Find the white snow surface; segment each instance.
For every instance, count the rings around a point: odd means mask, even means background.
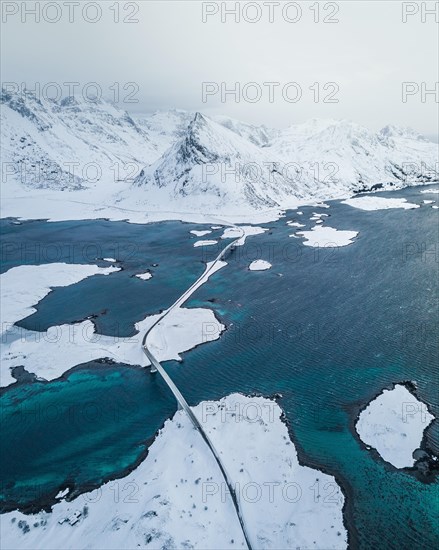
[[[140,279],[143,280],[148,280],[152,278],[152,275],[149,271],[141,274],[136,274],[135,276]]]
[[[104,268],[92,265],[56,263],[37,265],[23,265],[12,268],[0,275],[1,297],[1,310],[2,332],[10,325],[30,315],[36,311],[33,306],[43,299],[55,287],[62,287],[71,285],[93,275],[108,275],[121,269],[116,267],[108,267]]]
[[[323,248],[328,247],[328,248],[346,246],[353,243],[353,239],[358,235],[358,231],[340,230],[327,226],[315,226],[309,231],[305,231],[297,232],[296,235],[303,236],[306,240],[302,243],[306,246]]]
[[[178,411],[162,428],[150,448],[148,456],[127,477],[105,484],[98,490],[81,495],[70,502],[63,500],[54,505],[50,513],[43,512],[29,516],[15,511],[4,514],[0,525],[2,546],[11,549],[48,549],[107,548],[167,548],[242,549],[246,547],[233,504],[225,491],[224,480],[210,451],[183,411]],[[202,402],[193,409],[220,454],[240,500],[243,517],[254,548],[278,550],[291,548],[340,549],[347,547],[347,535],[342,516],[343,496],[333,477],[299,464],[295,447],[281,418],[281,410],[275,402],[259,397],[247,397],[240,394],[232,394],[218,401]],[[76,512],[83,513],[75,525],[62,521]],[[17,524],[25,520],[30,532],[24,533]],[[115,484],[121,496],[115,502]],[[331,499],[322,498],[330,490]]]
[[[260,259],[251,262],[249,266],[249,270],[252,271],[261,271],[270,269],[272,266],[270,262]]]
[[[384,390],[380,395],[370,402],[366,408],[360,413],[356,426],[356,430],[360,438],[365,444],[375,448],[383,459],[397,468],[401,468],[413,466],[414,461],[412,454],[420,445],[424,431],[434,418],[424,403],[420,402],[405,386],[398,384],[391,390]]]
[[[190,233],[195,235],[196,236],[201,237],[211,233],[213,231],[209,230],[191,230]]]
[[[365,196],[363,197],[353,198],[342,201],[343,203],[359,209],[370,211],[396,208],[409,209],[419,208],[418,204],[406,202],[408,201],[403,198],[392,198],[373,196]]]
[[[194,247],[209,246],[217,244],[219,242],[216,240],[198,240],[200,241],[196,241],[193,245]]]

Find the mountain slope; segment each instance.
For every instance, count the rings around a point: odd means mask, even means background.
[[[411,130],[386,127],[377,134],[358,124],[347,121],[318,120],[314,119],[303,124],[291,127],[283,131],[271,142],[269,149],[286,163],[292,159],[300,165],[303,170],[313,174],[313,188],[315,192],[327,193],[328,197],[336,195],[368,190],[376,186],[382,188],[417,184],[437,180],[438,146]]]
[[[157,148],[146,133],[140,128],[128,114],[103,101],[92,103],[70,97],[57,102],[48,100],[40,100],[31,94],[21,95],[2,92],[0,97],[1,107],[1,127],[2,161],[8,163],[9,174],[27,186],[57,189],[79,188],[101,181],[110,182],[118,179],[129,173],[123,167],[130,162],[129,171],[133,176],[138,173],[142,165],[151,161],[158,156]]]
[[[286,180],[281,173],[276,159],[246,139],[198,113],[197,112],[185,133],[158,161],[143,170],[134,182],[134,186],[166,190],[167,199],[176,201],[189,196],[190,201],[217,207],[224,207],[228,205],[235,207],[247,205],[251,208],[269,208],[278,206],[291,195],[298,197],[302,196],[299,187],[295,187]]]

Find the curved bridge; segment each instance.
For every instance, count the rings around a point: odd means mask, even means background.
[[[153,354],[147,345],[147,341],[148,337],[154,328],[174,309],[181,306],[209,276],[219,261],[223,260],[228,251],[234,249],[238,242],[245,234],[241,228],[228,223],[220,222],[222,224],[233,228],[240,232],[240,236],[227,245],[216,257],[213,261],[209,263],[201,276],[161,315],[147,331],[142,340],[142,348],[151,365],[151,372],[159,372],[173,394],[177,401],[179,409],[183,409],[186,413],[191,421],[195,429],[198,431],[212,453],[216,461],[226,483],[242,529],[243,534],[249,550],[253,550],[251,545],[239,504],[239,499],[236,494],[232,481],[221,461],[219,454],[196,416],[177,387],[174,383],[161,364]]]

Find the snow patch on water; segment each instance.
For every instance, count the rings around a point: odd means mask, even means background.
[[[356,430],[361,440],[366,444],[376,449],[383,459],[398,468],[411,467],[415,463],[412,454],[421,444],[424,431],[435,417],[429,412],[425,404],[418,400],[405,386],[398,384],[391,390],[385,390],[368,405],[360,414],[356,426]]]

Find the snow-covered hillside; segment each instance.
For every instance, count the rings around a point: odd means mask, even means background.
[[[293,126],[281,132],[271,143],[270,150],[285,162],[297,162],[302,169],[313,174],[312,182],[302,179],[302,184],[308,187],[308,191],[321,194],[327,198],[375,188],[391,188],[436,181],[438,172],[438,146],[409,129],[401,129],[387,126],[376,134],[367,128],[349,121],[321,120],[313,119],[305,123]]]
[[[281,130],[255,126],[223,116],[208,117],[202,114],[178,110],[164,111],[142,116],[134,116],[104,101],[91,102],[71,97],[58,101],[38,99],[31,94],[1,93],[1,123],[3,216],[29,216],[29,199],[33,201],[32,217],[52,217],[53,211],[46,199],[63,203],[57,210],[77,219],[79,213],[71,207],[74,202],[84,204],[85,218],[105,207],[123,211],[156,213],[165,211],[204,212],[237,218],[290,206],[310,200],[347,197],[358,191],[385,189],[438,181],[438,145],[427,140],[412,130],[387,126],[377,133],[349,121],[313,120]]]
[[[280,199],[287,200],[290,194],[296,197],[303,197],[299,186],[288,182],[281,172],[279,166],[265,149],[255,145],[247,139],[197,112],[183,136],[156,162],[142,171],[134,184],[146,189],[156,198],[155,188],[163,190],[168,200],[181,202],[182,198],[187,197],[190,204],[209,209],[215,208],[235,210],[236,207],[269,208],[278,206]]]
[[[155,144],[127,113],[103,101],[91,102],[71,97],[59,101],[41,100],[30,94],[23,95],[7,93],[3,91],[1,95],[1,143],[2,149],[3,183],[8,183],[11,179],[20,182],[29,187],[59,190],[86,187],[91,184],[103,181],[115,181],[128,175],[130,169],[132,179],[138,172],[138,166],[153,160],[159,153]]]

